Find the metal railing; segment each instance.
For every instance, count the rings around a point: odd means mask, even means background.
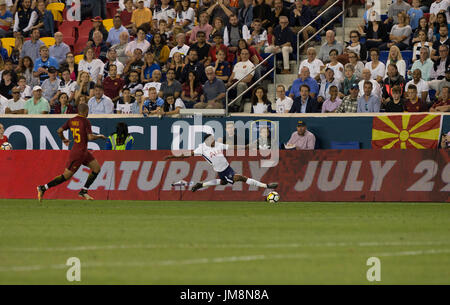
[[[226,109],[225,113],[227,117],[229,113],[228,110],[229,106],[233,105],[239,98],[245,94],[272,72],[274,72],[274,80],[276,76],[276,68],[275,53],[272,53],[257,65],[249,72],[244,76],[240,79],[231,85],[226,91],[226,97],[225,95],[226,103],[225,101]],[[274,57],[274,64],[272,68],[261,77],[257,80],[255,80],[253,84],[246,89],[229,103],[228,102],[229,98],[228,95],[230,90],[231,90],[239,84],[244,79],[249,75],[252,73],[259,67],[266,62],[273,57]]]
[[[329,22],[319,30],[318,30],[306,41],[300,46],[300,34],[302,33],[317,20],[330,9],[336,5],[340,0],[336,0],[335,2],[328,7],[320,14],[315,18],[307,25],[305,26],[297,32],[297,64],[299,64],[300,52],[300,48],[302,47],[313,38],[319,34],[326,27],[340,16],[342,15],[344,16],[342,24],[343,30],[343,37],[345,37],[345,14],[343,15],[345,11],[345,1],[342,1],[342,12],[336,16]]]

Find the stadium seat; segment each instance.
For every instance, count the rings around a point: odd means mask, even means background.
[[[356,141],[342,142],[335,141],[331,141],[331,149],[360,149],[360,143]]]
[[[383,23],[388,17],[388,15],[387,14],[384,14],[380,15],[380,18]]]
[[[105,19],[104,21],[103,19],[103,24],[107,31],[109,32],[110,29],[114,26],[113,23],[113,19]]]
[[[74,51],[75,42],[75,38],[74,37],[64,36],[63,41],[65,43],[70,47],[72,52]]]
[[[436,97],[436,90],[432,89],[431,88],[428,92],[428,93],[430,100],[430,101],[434,101],[434,100]]]
[[[389,51],[380,51],[379,61],[383,62],[385,65],[386,63],[389,55]]]
[[[83,59],[84,55],[77,55],[74,57],[74,61],[76,65],[77,64]]]
[[[48,47],[53,46],[55,43],[55,38],[53,37],[43,37],[39,39],[43,42],[44,42],[44,44]]]
[[[12,49],[15,45],[15,38],[2,38],[1,40],[3,48],[5,48],[8,52],[8,56],[10,56],[12,51]]]
[[[64,20],[63,16],[63,12],[65,8],[65,4],[63,3],[51,3],[47,5],[46,9],[52,12],[54,19],[54,21],[62,22]]]
[[[76,40],[77,36],[77,29],[79,25],[79,22],[77,21],[65,21],[58,27],[58,31],[62,33],[64,37],[74,37]]]
[[[112,18],[116,15],[117,11],[119,8],[118,2],[109,2],[107,3],[106,4],[107,16],[108,18]]]
[[[404,59],[407,65],[407,66],[409,65],[407,64],[412,62],[413,52],[412,50],[403,50],[405,51],[401,51],[402,58]]]

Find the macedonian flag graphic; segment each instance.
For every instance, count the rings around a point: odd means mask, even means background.
[[[372,139],[372,148],[385,149],[420,149],[437,148],[440,134],[441,120],[442,115],[420,114],[406,114],[404,115],[383,116],[373,117]]]

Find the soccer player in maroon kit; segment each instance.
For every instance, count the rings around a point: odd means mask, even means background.
[[[79,196],[87,200],[93,200],[93,198],[87,194],[87,190],[95,180],[101,168],[98,162],[88,150],[87,147],[88,141],[91,141],[99,139],[107,139],[103,134],[96,135],[92,134],[91,125],[87,118],[89,110],[88,104],[80,104],[78,107],[78,115],[68,121],[61,127],[57,131],[59,136],[67,147],[71,141],[63,136],[63,132],[69,128],[72,132],[74,144],[71,150],[68,162],[67,162],[65,171],[62,175],[57,177],[45,185],[41,185],[37,187],[39,201],[41,202],[45,191],[50,188],[58,185],[70,179],[79,168],[82,165],[86,165],[92,170],[84,186],[79,192]]]

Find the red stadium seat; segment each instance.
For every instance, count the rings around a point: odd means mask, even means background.
[[[67,44],[71,49],[72,53],[74,50],[75,43],[75,39],[74,37],[64,36],[63,38],[63,42]]]
[[[119,6],[118,2],[110,2],[106,4],[107,14],[107,18],[111,19],[112,18],[114,17],[117,12],[118,8],[119,10]]]
[[[77,21],[64,21],[63,23],[59,25],[58,30],[59,31],[65,36],[63,37],[72,37],[76,39],[77,37],[77,29],[79,25],[79,22]]]
[[[78,28],[78,37],[88,37],[89,35],[90,30],[93,28],[93,24],[91,20],[90,19],[88,20],[84,20],[80,25]]]

